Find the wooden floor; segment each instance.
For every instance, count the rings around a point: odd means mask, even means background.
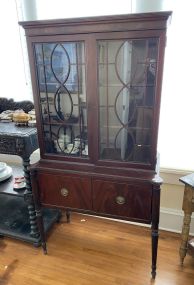
[[[108,220],[76,214],[72,214],[71,224],[67,224],[64,216],[59,224],[56,224],[50,233],[47,243],[48,249],[48,255],[43,254],[41,248],[35,248],[29,244],[11,239],[5,238],[0,240],[0,284],[3,285],[113,285],[146,285],[150,284],[161,285],[194,285],[194,259],[188,255],[185,259],[184,267],[179,266],[179,255],[180,235],[162,231],[160,233],[157,275],[155,281],[151,281],[150,274],[151,259],[150,244],[150,229]]]

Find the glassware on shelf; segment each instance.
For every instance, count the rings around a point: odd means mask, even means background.
[[[84,155],[88,156],[88,146],[89,145],[85,144],[85,147],[82,151],[82,155]]]
[[[5,163],[4,162],[0,162],[0,182],[5,180],[9,178],[10,176],[11,178],[12,172],[12,168]]]

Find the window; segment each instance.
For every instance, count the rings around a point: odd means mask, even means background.
[[[194,133],[193,129],[194,113],[194,96],[193,77],[194,55],[193,48],[194,40],[192,28],[194,20],[193,19],[193,1],[174,1],[172,20],[168,30],[167,39],[167,43],[165,55],[165,60],[163,81],[161,109],[159,138],[158,145],[158,149],[160,153],[162,167],[189,170],[194,170]]]
[[[21,41],[19,30],[17,12],[16,8],[16,4],[14,0],[10,0],[8,1],[3,1],[0,14],[1,43],[0,48],[1,59],[0,78],[1,87],[0,90],[0,96],[3,97],[13,98],[17,101],[27,99],[32,100],[32,94],[29,82],[27,75],[24,64],[24,56],[22,52]],[[25,59],[27,61],[27,55]]]

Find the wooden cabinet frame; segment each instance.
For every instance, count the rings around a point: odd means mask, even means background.
[[[34,98],[37,120],[38,135],[41,154],[41,160],[31,168],[32,185],[43,245],[46,251],[46,247],[42,228],[41,207],[47,205],[66,209],[69,217],[69,211],[75,211],[151,224],[152,232],[152,277],[155,278],[157,253],[160,198],[160,186],[162,181],[156,172],[157,157],[157,144],[163,65],[167,23],[171,12],[153,13],[110,16],[57,20],[20,22],[25,29],[27,40]],[[151,38],[157,39],[157,52],[156,57],[157,63],[154,87],[154,102],[152,107],[151,130],[151,141],[149,162],[142,160],[134,161],[128,160],[104,159],[100,158],[99,139],[100,128],[99,123],[99,104],[97,46],[97,41],[126,40],[147,40]],[[66,155],[47,151],[45,145],[44,123],[42,118],[38,77],[36,66],[36,55],[35,48],[36,44],[47,43],[47,44],[56,43],[76,42],[77,41],[84,42],[85,67],[86,81],[85,79],[87,102],[86,106],[87,112],[87,129],[89,153],[87,158]]]

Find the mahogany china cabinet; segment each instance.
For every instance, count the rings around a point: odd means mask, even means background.
[[[171,12],[151,13],[51,20],[20,22],[25,30],[27,40],[35,106],[37,118],[38,137],[41,154],[41,160],[31,168],[32,185],[40,231],[42,235],[43,247],[47,251],[42,228],[41,208],[45,206],[65,209],[69,218],[69,211],[74,211],[149,224],[151,224],[152,248],[152,277],[155,278],[157,253],[160,198],[160,186],[162,182],[157,173],[157,140],[163,65],[167,23]]]

